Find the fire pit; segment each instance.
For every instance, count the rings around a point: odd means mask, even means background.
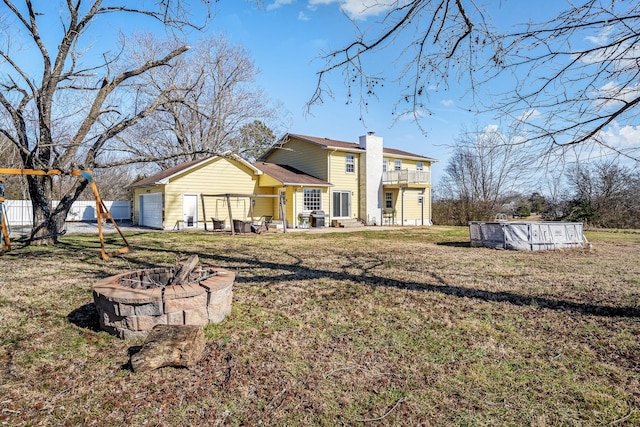
[[[179,268],[156,268],[128,272],[102,279],[93,286],[94,301],[99,315],[100,326],[104,330],[125,339],[145,338],[149,331],[157,324],[178,325],[202,325],[221,322],[231,310],[232,290],[235,274],[224,269],[212,269],[192,268],[186,273]],[[176,284],[176,278],[183,272],[182,276]]]

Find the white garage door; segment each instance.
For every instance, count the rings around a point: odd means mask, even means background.
[[[140,200],[140,217],[139,224],[142,226],[163,229],[162,220],[162,199],[163,201],[162,193],[151,193],[149,194],[140,195],[139,202]]]

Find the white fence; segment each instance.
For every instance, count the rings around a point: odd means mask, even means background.
[[[28,225],[32,225],[32,202],[29,200],[5,200],[4,205],[6,209],[6,218],[10,226]],[[66,221],[97,221],[96,210],[96,205],[95,201],[76,201],[72,206],[66,218]],[[131,220],[131,201],[104,201],[107,208],[116,221]],[[58,201],[53,201],[53,207],[57,205]]]

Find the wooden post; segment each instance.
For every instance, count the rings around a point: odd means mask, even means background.
[[[286,233],[287,226],[286,222],[286,218],[284,202],[283,198],[279,194],[278,199],[279,215],[283,225],[283,233]]]
[[[2,238],[0,242],[0,251],[10,251],[11,247],[6,218],[4,204],[5,200],[4,195],[4,188],[2,183],[4,182],[4,178],[0,178],[0,234]]]
[[[228,209],[229,220],[231,227],[231,231],[232,235],[235,235],[235,233],[232,215],[231,202],[231,198],[230,194],[226,194],[226,197]]]
[[[207,226],[207,218],[205,210],[205,200],[203,194],[201,193],[200,195],[202,206],[203,215],[204,219],[204,224],[205,232],[208,231]]]

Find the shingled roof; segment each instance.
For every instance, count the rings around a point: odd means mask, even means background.
[[[305,141],[327,149],[336,148],[356,152],[363,152],[367,151],[359,147],[359,143],[355,143],[311,136],[298,134],[288,134],[282,139],[280,144],[285,144],[288,138],[293,138]],[[431,162],[437,162],[437,160],[429,157],[397,149],[383,147],[383,153],[385,154],[404,157]],[[279,148],[277,144],[265,154],[263,158],[273,150]]]
[[[252,164],[264,173],[279,181],[285,185],[325,186],[333,186],[330,183],[307,174],[297,169],[290,166],[263,162],[256,162]]]

